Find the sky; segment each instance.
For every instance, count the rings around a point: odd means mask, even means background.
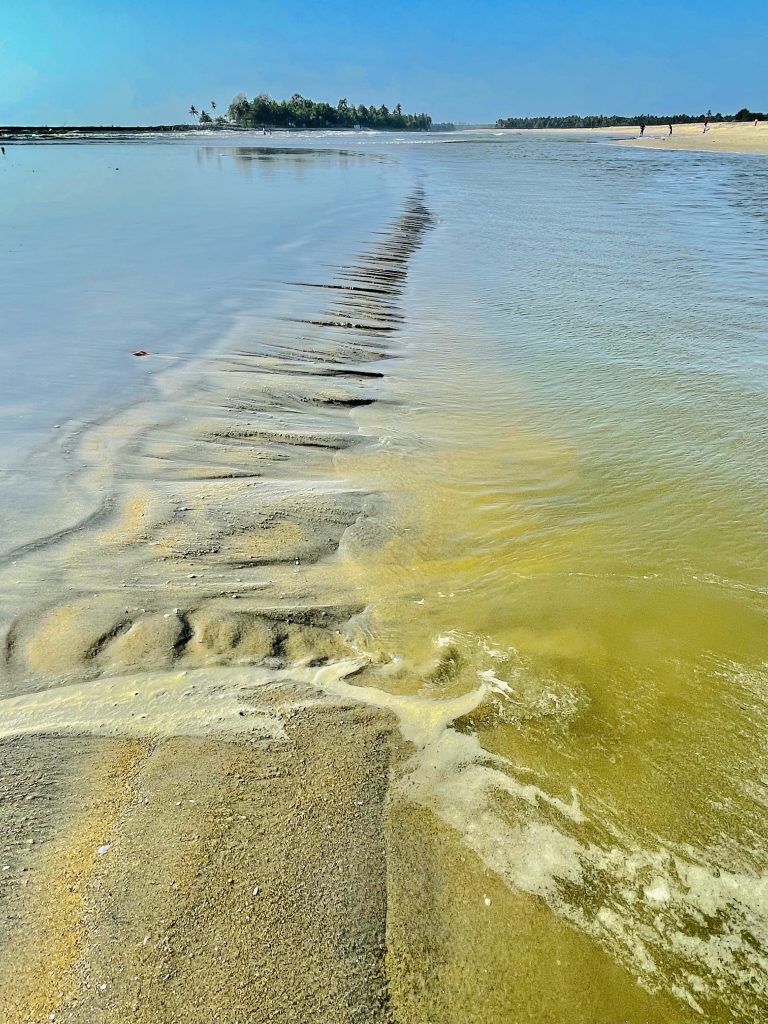
[[[190,104],[209,109],[212,98],[222,110],[240,90],[250,97],[262,91],[281,99],[297,91],[314,99],[394,106],[399,101],[407,112],[427,112],[437,121],[492,122],[501,117],[539,114],[733,112],[743,106],[768,111],[768,83],[764,71],[768,57],[768,2],[764,0],[644,0],[506,0],[388,0],[376,5],[359,0],[217,0],[0,0],[0,124],[147,124],[185,121]]]

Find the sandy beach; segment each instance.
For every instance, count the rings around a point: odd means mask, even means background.
[[[768,121],[759,121],[756,127],[752,121],[735,123],[711,123],[704,134],[702,124],[674,124],[671,138],[666,126],[647,126],[643,138],[639,138],[639,125],[618,126],[611,128],[579,129],[497,129],[505,134],[539,134],[593,137],[598,136],[616,140],[616,136],[631,134],[633,138],[620,138],[617,144],[635,148],[668,149],[709,152],[722,152],[768,154]]]
[[[673,133],[670,138],[666,126],[648,126],[641,140],[637,126],[627,126],[627,131],[632,131],[639,137],[621,141],[620,145],[636,148],[669,149],[708,152],[768,154],[768,121],[759,121],[756,127],[752,121],[736,123],[710,123],[705,134],[702,124],[673,125]],[[624,129],[593,129],[590,134],[611,136]]]

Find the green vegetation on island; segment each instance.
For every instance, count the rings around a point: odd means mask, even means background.
[[[198,124],[204,124],[210,127],[214,125],[221,127],[228,125],[227,118],[220,115],[213,117],[205,109],[199,110],[193,103],[189,109],[189,114],[198,119]],[[215,113],[217,106],[216,100],[211,100],[210,103],[211,108]]]
[[[585,116],[575,115],[501,118],[496,121],[496,128],[521,128],[525,129],[548,128],[552,129],[616,127],[643,123],[647,125],[689,124],[700,123],[706,120],[712,123],[765,119],[768,115],[743,108],[735,114],[730,115],[708,112],[695,115],[684,114],[662,115],[639,114],[630,116],[622,115],[591,115]]]
[[[432,118],[425,113],[413,114],[403,113],[399,103],[391,110],[383,104],[377,107],[351,104],[344,98],[340,99],[335,107],[328,103],[314,101],[295,93],[289,100],[276,100],[264,92],[250,100],[241,92],[233,100],[228,109],[229,120],[238,126],[250,128],[285,128],[320,129],[369,128],[402,131],[430,131]]]

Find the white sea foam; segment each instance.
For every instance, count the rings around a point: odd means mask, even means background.
[[[98,734],[194,734],[200,732],[252,732],[278,740],[286,738],[279,716],[257,694],[274,686],[299,685],[298,701],[312,702],[312,692],[389,710],[397,717],[403,737],[414,745],[413,759],[401,784],[401,796],[426,808],[462,836],[467,844],[509,887],[541,899],[556,914],[587,935],[631,970],[647,988],[669,990],[699,1013],[724,1002],[736,1020],[760,1021],[758,1007],[768,1004],[768,875],[727,869],[702,848],[673,848],[660,837],[654,845],[641,843],[621,822],[597,818],[576,788],[557,793],[547,778],[484,749],[476,735],[452,727],[491,700],[506,699],[513,686],[486,669],[476,689],[445,699],[419,695],[395,695],[372,686],[357,686],[349,679],[368,663],[361,658],[314,668],[302,666],[280,672],[247,667],[130,677],[56,689],[3,701],[4,736],[34,732],[86,731]]]
[[[443,700],[391,696],[373,688],[357,688],[338,678],[329,689],[390,710],[398,716],[403,734],[418,746],[402,788],[403,796],[431,810],[457,833],[509,887],[541,898],[553,912],[587,935],[633,972],[647,989],[667,989],[697,1012],[706,1013],[709,1006],[726,1004],[734,1019],[757,1022],[768,1001],[768,875],[724,868],[706,849],[674,848],[660,836],[654,845],[643,844],[621,823],[587,812],[575,787],[568,795],[552,792],[548,780],[483,749],[477,737],[452,727],[452,721],[478,710],[487,700],[517,700],[515,687],[491,669],[483,669],[480,686],[463,697]]]

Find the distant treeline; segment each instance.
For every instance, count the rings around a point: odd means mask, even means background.
[[[317,102],[295,93],[289,100],[276,100],[263,92],[250,101],[241,92],[233,100],[228,109],[229,120],[238,125],[251,128],[267,127],[286,128],[351,128],[358,127],[405,131],[429,131],[432,124],[432,118],[425,113],[413,114],[403,113],[399,102],[391,111],[384,105],[378,106],[352,105],[343,97],[335,107],[325,102]]]
[[[603,115],[581,116],[577,115],[505,118],[497,120],[496,127],[503,128],[594,128],[644,124],[651,126],[656,125],[702,123],[705,119],[713,123],[765,119],[768,115],[743,108],[735,114],[725,115],[709,111],[698,115],[678,114],[668,116],[641,114],[631,116],[621,115]]]

